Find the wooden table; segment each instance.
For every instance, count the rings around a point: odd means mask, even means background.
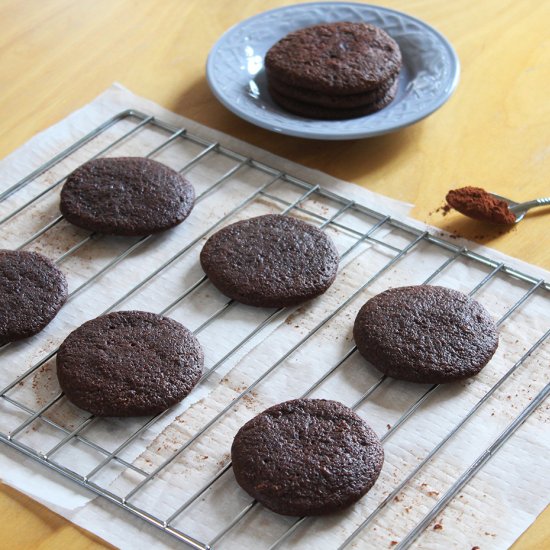
[[[435,26],[454,44],[462,64],[461,82],[455,95],[443,108],[424,121],[402,131],[374,139],[345,142],[316,142],[276,135],[242,121],[223,108],[209,91],[203,67],[210,47],[228,27],[258,12],[293,2],[237,0],[168,0],[153,2],[141,0],[1,0],[0,11],[0,157],[8,154],[35,134],[93,99],[115,80],[174,111],[296,161],[363,185],[374,191],[416,204],[413,216],[546,268],[550,268],[549,211],[532,212],[520,225],[505,233],[454,214],[433,213],[442,203],[447,190],[466,185],[481,186],[520,201],[550,194],[550,103],[547,96],[550,83],[550,3],[537,0],[463,0],[454,3],[437,0],[381,0],[379,4],[405,11]],[[5,486],[0,488],[0,546],[14,550],[27,548],[56,549],[62,547],[74,549],[106,548],[100,541],[21,494]],[[550,548],[550,507],[514,546],[514,550]]]

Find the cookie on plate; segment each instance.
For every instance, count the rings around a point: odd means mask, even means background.
[[[139,157],[120,157],[118,158],[98,158],[85,163],[69,175],[61,191],[60,211],[68,221],[82,228],[106,234],[130,236],[141,236],[166,230],[182,222],[190,213],[194,205],[195,195],[193,186],[181,174],[162,164],[153,160]]]
[[[408,381],[432,384],[450,382],[467,378],[477,374],[490,360],[498,347],[498,332],[495,323],[485,308],[477,301],[460,292],[441,286],[418,285],[389,289],[371,298],[360,310],[356,318],[353,331],[354,339],[360,353],[376,368],[389,376]]]
[[[318,296],[326,291],[335,279],[339,262],[339,255],[331,239],[319,229],[298,219],[287,216],[269,214],[240,221],[225,227],[211,236],[205,244],[200,255],[201,265],[212,283],[227,296],[241,303],[261,307],[282,307],[295,305]]]
[[[393,87],[397,80],[396,78],[390,79],[374,89],[363,93],[347,95],[330,95],[286,84],[273,77],[269,78],[269,89],[289,99],[293,99],[311,105],[316,105],[320,107],[335,109],[347,109],[365,106],[376,102],[384,98],[388,91]]]
[[[352,410],[339,402],[319,399],[296,399],[279,404],[267,409],[241,427],[234,439],[231,450],[232,466],[237,481],[244,490],[269,509],[280,514],[298,516],[323,515],[339,511],[359,500],[374,484],[382,468],[384,455],[379,439],[371,428]]]
[[[331,95],[346,95],[364,93],[374,89],[398,74],[402,63],[401,53],[398,44],[382,29],[368,23],[354,22],[337,22],[307,27],[290,33],[275,44],[266,54],[265,65],[268,78],[272,76],[285,84]]]
[[[28,337],[40,332],[56,315],[67,299],[67,283],[64,275],[51,260],[38,253],[22,251],[0,250],[0,345]]]
[[[269,92],[273,100],[286,110],[307,118],[333,120],[353,118],[367,115],[380,110],[389,104],[397,94],[399,73],[402,62],[399,46],[384,30],[370,24],[359,22],[337,22],[317,25],[297,30],[287,35],[270,48],[265,57],[265,66]]]
[[[354,107],[327,107],[321,106],[315,103],[308,103],[296,99],[292,97],[288,97],[271,87],[269,89],[272,98],[280,105],[288,111],[303,117],[325,120],[340,120],[354,118],[371,114],[380,110],[390,103],[394,99],[397,92],[398,84],[396,80],[393,85],[388,89],[382,97],[370,103]],[[340,96],[336,96],[338,100]]]
[[[200,344],[189,330],[172,319],[151,313],[139,311],[119,311],[95,318],[85,323],[70,334],[62,344],[57,354],[57,374],[60,385],[69,400],[77,406],[98,416],[134,416],[153,415],[164,411],[187,396],[201,376],[204,356]]]

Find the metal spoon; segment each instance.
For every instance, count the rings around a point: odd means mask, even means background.
[[[536,199],[522,203],[518,203],[507,198],[494,193],[489,192],[489,194],[498,199],[505,201],[509,206],[509,210],[515,215],[516,219],[515,223],[520,222],[524,217],[528,210],[535,207],[541,206],[550,205],[550,197]]]

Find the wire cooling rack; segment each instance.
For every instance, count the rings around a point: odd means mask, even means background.
[[[325,328],[350,310],[358,297],[360,306],[367,291],[396,283],[390,276],[395,267],[409,260],[407,271],[414,272],[427,249],[437,261],[424,268],[421,282],[428,284],[444,281],[446,274],[467,265],[478,270],[480,277],[468,290],[471,296],[488,292],[497,280],[517,282],[518,293],[499,309],[499,327],[520,314],[528,316],[534,299],[550,305],[550,285],[544,281],[411,226],[326,189],[286,173],[135,110],[127,110],[109,120],[0,194],[0,227],[3,234],[11,229],[9,247],[41,250],[55,257],[56,263],[74,271],[68,302],[92,291],[102,313],[120,308],[147,289],[151,282],[170,274],[173,265],[193,265],[196,278],[175,289],[165,280],[162,293],[169,301],[155,311],[173,315],[209,284],[206,277],[196,266],[201,244],[215,230],[236,219],[259,213],[254,209],[264,204],[287,215],[297,215],[343,237],[340,248],[342,263],[378,253],[378,262],[361,284],[336,300],[281,353],[213,412],[171,446],[167,454],[160,453],[151,464],[136,459],[145,449],[144,437],[151,431],[148,443],[165,428],[166,413],[150,418],[110,423],[112,439],[104,444],[94,432],[105,420],[70,410],[65,416],[61,410],[72,408],[54,382],[45,381],[54,389],[42,400],[35,395],[38,374],[54,361],[60,339],[42,336],[0,347],[0,360],[7,366],[6,356],[15,350],[19,363],[7,365],[15,374],[0,391],[2,416],[0,441],[193,548],[204,549],[227,545],[242,525],[252,525],[261,506],[241,492],[231,505],[221,504],[226,508],[225,523],[205,526],[209,506],[217,506],[207,498],[221,484],[233,483],[228,456],[213,466],[212,473],[198,478],[191,492],[170,496],[171,508],[162,510],[141,504],[139,497],[228,417],[274,375],[290,372],[292,358],[311,345],[329,345],[321,337]],[[196,204],[207,203],[209,198],[235,184],[236,177],[246,171],[248,185],[237,200],[200,231],[186,235],[145,275],[126,282],[124,273],[115,276],[118,286],[105,279],[142,254],[154,257],[157,235],[128,240],[86,233],[69,226],[57,210],[58,193],[68,173],[85,160],[104,155],[130,154],[159,158],[176,146],[175,158],[183,157],[182,173],[203,173],[205,184],[198,191]],[[381,496],[349,519],[348,530],[331,541],[330,547],[346,548],[357,542],[401,495],[490,402],[543,347],[550,333],[549,326],[510,357],[505,369],[483,386],[480,394],[447,425],[437,438]],[[549,383],[540,388],[459,475],[451,479],[437,499],[425,497],[422,512],[393,545],[396,549],[409,547],[478,473],[549,395]],[[204,373],[198,385],[220,380],[214,377],[250,348],[250,344],[279,319],[290,318],[285,310],[259,310],[244,334],[235,329],[237,336]],[[387,431],[381,436],[384,445],[399,432],[403,432],[419,410],[443,392],[442,386],[415,385],[416,396],[388,415]],[[358,358],[351,341],[344,353],[302,389],[286,397],[312,396],[338,376]],[[229,311],[242,307],[217,295],[193,333],[200,335],[215,326],[214,339],[227,335],[229,325],[223,322]],[[281,521],[268,548],[290,545],[314,520],[310,518],[276,518],[268,514],[269,522]],[[359,412],[390,380],[369,371],[368,386],[349,397],[346,403]],[[102,474],[109,469],[133,474],[134,484],[118,495],[111,475],[102,482]],[[75,444],[88,452],[84,472],[75,458]],[[87,262],[70,264],[96,247],[103,253],[89,256]],[[64,334],[79,324],[70,317]],[[46,432],[38,445],[35,432]],[[391,458],[391,450],[386,449],[386,461]],[[368,370],[361,365],[360,377]],[[235,485],[229,492],[241,491]]]

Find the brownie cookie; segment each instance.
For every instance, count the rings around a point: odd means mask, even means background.
[[[387,106],[395,97],[399,83],[395,81],[391,88],[379,99],[375,102],[358,107],[348,108],[329,108],[303,102],[292,98],[286,97],[270,86],[269,91],[271,96],[275,102],[288,111],[303,117],[308,118],[331,120],[338,120],[354,118],[368,115],[378,111]]]
[[[382,99],[394,84],[397,78],[390,79],[376,88],[364,93],[348,95],[330,95],[288,85],[279,81],[275,78],[269,78],[269,88],[273,90],[277,93],[287,98],[297,100],[301,102],[326,108],[337,109],[345,109],[361,107],[377,102]]]
[[[373,486],[382,468],[384,455],[379,439],[371,428],[353,411],[339,402],[320,399],[296,399],[279,404],[269,408],[245,424],[236,435],[231,448],[232,466],[237,481],[244,490],[269,509],[280,514],[298,516],[324,515],[342,510],[357,501]]]
[[[201,265],[213,284],[224,294],[241,303],[261,307],[282,307],[294,305],[313,298],[325,292],[335,280],[340,258],[331,239],[315,227],[292,217],[279,215],[265,215],[234,223],[222,229],[210,237],[202,249],[200,256]]]
[[[377,87],[395,77],[399,72],[402,62],[401,54],[398,44],[383,30],[367,23],[337,22],[304,28],[291,33],[272,46],[266,55],[265,62],[267,77],[276,79],[285,84],[332,95],[344,95],[364,93]]]
[[[203,351],[197,340],[189,330],[172,319],[151,313],[138,311],[120,311],[101,316],[85,323],[66,337],[57,354],[57,374],[60,385],[69,400],[79,407],[98,416],[137,416],[157,414],[177,403],[187,396],[200,378],[203,364]]]
[[[498,346],[498,333],[494,322],[487,311],[481,304],[462,293],[445,287],[422,285],[394,288],[381,293],[366,302],[357,315],[353,331],[354,338],[359,351],[373,366],[389,376],[404,380],[431,384],[450,382],[470,377],[478,373],[490,360]]]
[[[139,236],[164,231],[182,222],[190,213],[194,205],[195,195],[193,187],[181,174],[162,164],[150,159],[135,157],[122,157],[120,158],[98,158],[85,163],[69,175],[62,189],[60,208],[62,213],[69,222],[86,229],[112,235]]]
[[[56,315],[67,299],[67,283],[64,275],[51,260],[38,253],[22,251],[0,250],[0,345],[34,335],[43,329]]]

